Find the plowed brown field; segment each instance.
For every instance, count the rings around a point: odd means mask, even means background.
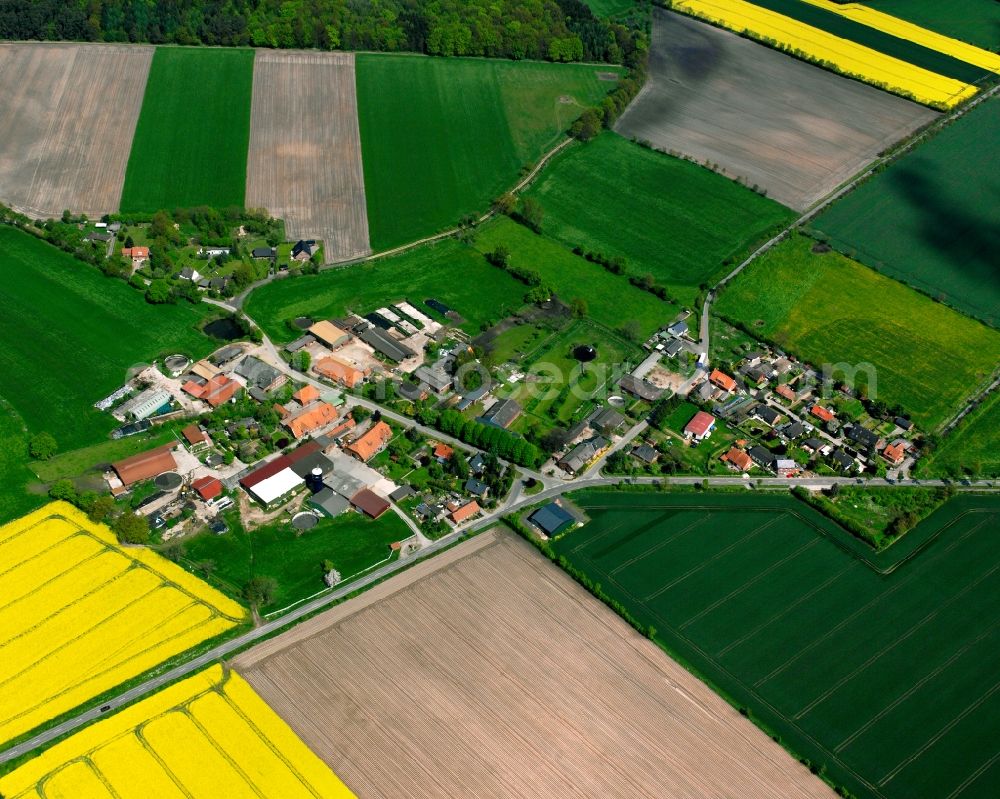
[[[4,111],[0,116],[0,200],[35,217],[58,216],[65,208],[95,216],[118,210],[126,167],[154,48],[142,46],[30,43],[22,44],[0,44],[0,90]]]
[[[346,260],[369,252],[369,238],[357,111],[353,54],[258,50],[255,60],[246,200],[248,207],[265,207],[275,216],[285,218],[287,237],[323,239],[326,262]]]
[[[602,797],[788,799],[834,796],[829,789],[717,695],[631,628],[520,539],[488,532],[373,589],[359,599],[324,614],[239,656],[233,665],[357,795],[367,797]]]

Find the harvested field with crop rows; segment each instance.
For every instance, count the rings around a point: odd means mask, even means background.
[[[0,791],[9,799],[72,797],[80,799],[255,799],[266,797],[285,799],[351,799],[353,795],[239,676],[215,665],[74,735],[0,779]]]
[[[365,254],[369,249],[365,193],[355,87],[354,53],[257,51],[254,67],[253,95],[247,177],[247,207],[266,207],[272,215],[284,219],[288,238],[322,239],[326,261],[346,260]]]
[[[504,534],[485,533],[335,609],[239,656],[234,664],[258,692],[360,797],[607,797],[715,799],[724,796],[794,799],[833,796],[831,791],[716,694],[629,627],[523,541]]]
[[[854,175],[886,148],[936,117],[933,111],[799,61],[728,32],[670,12],[655,9],[649,82],[615,127],[623,136],[646,140],[659,149],[717,165],[726,174],[762,188],[772,198],[799,211],[805,209]]]
[[[235,627],[245,619],[244,609],[164,558],[145,549],[122,549],[106,526],[92,524],[83,513],[65,503],[54,503],[0,528],[0,742],[9,741],[139,675],[179,653]]]
[[[129,45],[87,45],[44,43],[9,44],[0,44],[0,91],[6,112],[0,115],[0,200],[34,217],[55,217],[67,209],[95,217],[118,210],[125,173],[154,48]]]

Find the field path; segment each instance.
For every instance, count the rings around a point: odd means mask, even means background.
[[[94,217],[118,210],[126,167],[154,50],[151,46],[48,43],[0,43],[0,90],[7,112],[0,117],[0,200],[35,218],[59,216],[65,208]]]
[[[353,53],[336,53],[258,50],[255,57],[246,200],[248,207],[262,207],[285,220],[287,236],[292,239],[309,238],[324,240],[326,262],[354,259],[369,253],[369,236],[355,85],[355,61]]]

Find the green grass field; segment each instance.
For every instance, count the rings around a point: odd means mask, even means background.
[[[121,202],[122,212],[144,212],[202,205],[217,207],[244,206],[248,152],[254,51],[247,49],[160,47],[155,52],[127,168]]]
[[[625,11],[636,5],[635,0],[585,0],[585,4],[589,7],[595,16],[606,18],[610,17]]]
[[[949,0],[943,3],[939,0],[862,0],[863,4],[954,38],[992,50],[1000,46],[1000,5],[994,0]]]
[[[554,548],[641,622],[656,627],[655,639],[778,736],[784,744],[859,797],[887,799],[956,796],[992,798],[1000,773],[1000,695],[995,678],[1000,659],[1000,561],[994,541],[1000,520],[999,498],[966,496],[952,500],[886,552],[876,555],[827,519],[787,495],[583,492],[571,496],[592,519],[586,526],[560,537]]]
[[[984,478],[1000,476],[1000,393],[994,392],[981,406],[973,411],[951,432],[946,436],[935,451],[919,463],[919,474],[923,476],[936,476],[940,475],[958,477],[968,474]]]
[[[1000,159],[983,157],[982,143],[1000,138],[1000,100],[994,99],[973,110],[832,206],[812,224],[839,249],[884,272],[993,325],[1000,326],[1000,272],[997,268],[1000,235],[996,214],[997,197],[1000,190]]]
[[[524,166],[533,163],[554,144],[584,108],[597,103],[616,83],[598,79],[598,72],[618,72],[616,67],[470,59],[432,58],[409,55],[361,54],[356,61],[358,103],[371,247],[378,251],[408,242],[456,224],[464,214],[484,211],[492,200],[512,187]]]
[[[447,321],[424,304],[429,297],[445,303],[464,318],[463,329],[474,334],[522,308],[528,288],[498,268],[491,266],[482,255],[502,243],[510,249],[512,265],[533,268],[566,302],[578,296],[586,299],[591,318],[614,329],[630,319],[638,321],[642,334],[647,335],[672,317],[671,307],[659,299],[628,284],[627,280],[577,257],[557,243],[534,233],[504,217],[479,228],[474,248],[452,238],[387,259],[270,283],[253,291],[245,310],[275,341],[290,341],[299,335],[285,324],[300,314],[322,319],[352,311],[363,315],[385,304],[406,299],[432,317]]]
[[[270,577],[278,583],[274,598],[262,611],[279,609],[304,599],[324,589],[322,562],[329,559],[345,581],[391,556],[390,544],[410,538],[412,533],[399,516],[391,512],[376,521],[352,512],[330,519],[323,519],[312,529],[298,536],[287,521],[274,522],[248,533],[240,526],[237,514],[226,514],[230,531],[220,536],[207,531],[184,541],[184,554],[181,564],[238,599],[244,585],[253,577]]]
[[[43,504],[48,499],[43,495],[29,493],[29,484],[35,482],[35,478],[26,465],[28,458],[27,452],[28,442],[27,434],[21,419],[12,406],[0,397],[0,472],[3,476],[0,486],[0,525],[5,523]]]
[[[146,303],[142,294],[121,281],[103,277],[98,270],[21,231],[0,226],[0,259],[6,279],[0,298],[0,337],[5,343],[0,349],[0,395],[14,407],[31,433],[49,431],[63,451],[94,443],[114,426],[112,418],[93,409],[91,405],[125,382],[129,368],[165,353],[184,352],[203,357],[213,346],[197,327],[212,306],[187,304],[155,306]]]
[[[684,304],[693,304],[700,285],[713,283],[730,269],[723,262],[746,252],[752,244],[766,239],[766,233],[795,217],[792,211],[702,167],[642,147],[608,131],[585,145],[575,145],[550,163],[528,193],[541,203],[545,213],[542,230],[570,247],[626,257],[630,273],[651,274]]]
[[[410,251],[398,256],[361,265],[325,271],[316,276],[305,276],[273,282],[254,290],[247,303],[247,313],[276,341],[290,341],[298,335],[286,326],[286,321],[301,315],[323,318],[340,315],[350,310],[360,314],[368,313],[387,303],[406,299],[427,315],[446,321],[424,303],[426,299],[433,298],[443,302],[463,316],[466,322],[463,326],[470,333],[477,333],[483,324],[497,320],[521,306],[525,288],[504,272],[489,265],[476,251],[452,238],[438,243]]]
[[[535,233],[506,217],[499,217],[480,228],[474,245],[481,253],[488,253],[502,243],[509,250],[511,266],[534,269],[565,303],[580,297],[587,303],[588,316],[611,329],[618,329],[624,322],[637,321],[642,336],[647,336],[670,321],[676,313],[676,308],[654,296],[631,285],[626,277],[612,274],[599,265],[587,261],[556,242]]]
[[[835,252],[814,254],[811,239],[800,235],[786,241],[754,262],[722,293],[713,311],[795,354],[822,370],[825,364],[873,365],[874,369],[868,379],[874,395],[891,404],[900,404],[924,430],[931,431],[959,410],[963,400],[974,393],[1000,363],[1000,334],[930,299]]]
[[[749,0],[752,4],[771,10],[837,36],[938,74],[968,83],[973,83],[988,74],[987,70],[956,58],[905,39],[893,36],[820,7],[796,0]]]

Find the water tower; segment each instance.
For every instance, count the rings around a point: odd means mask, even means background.
[[[319,467],[314,467],[306,479],[306,484],[311,493],[315,494],[323,488],[323,470]]]

